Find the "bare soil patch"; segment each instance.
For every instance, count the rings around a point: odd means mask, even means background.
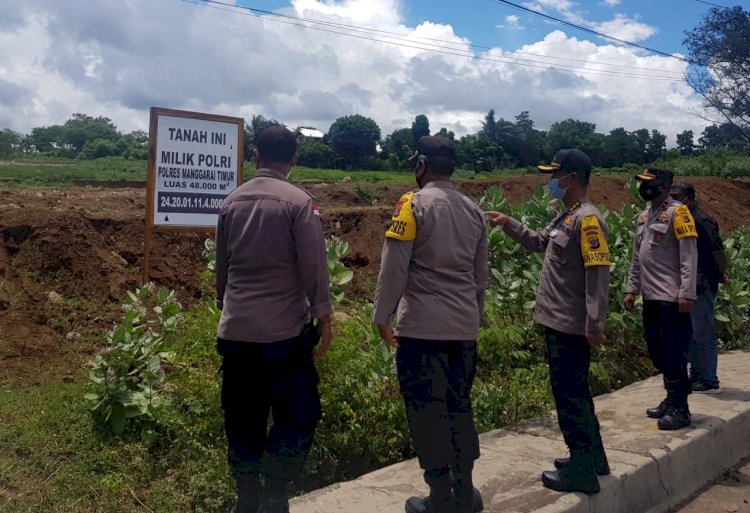
[[[113,182],[97,184],[102,188],[41,189],[0,191],[0,383],[34,383],[46,375],[62,381],[79,368],[80,359],[104,343],[101,334],[119,315],[119,306],[128,291],[140,284],[144,238],[145,188]],[[372,298],[379,265],[383,236],[393,207],[401,195],[412,189],[407,185],[388,183],[366,185],[377,192],[378,200],[374,205],[361,196],[355,183],[308,184],[304,187],[317,197],[326,234],[338,236],[350,244],[351,254],[346,263],[356,272],[348,293],[354,297]],[[204,235],[155,234],[153,240],[152,281],[177,291],[181,302],[188,307],[201,297],[203,290],[199,274],[206,266],[201,256]],[[742,224],[750,224],[750,182],[704,177],[692,179],[705,209],[716,216],[724,233]],[[481,181],[466,180],[457,183],[457,188],[472,198],[478,198],[492,185],[500,186],[511,203],[521,201],[546,181],[543,176],[529,175]],[[625,178],[595,177],[592,184],[591,195],[593,201],[610,209],[618,209],[631,201]]]

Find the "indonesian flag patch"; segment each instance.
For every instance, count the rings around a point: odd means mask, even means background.
[[[317,216],[320,216],[319,210],[317,205],[315,204],[313,204],[312,207],[313,214]]]

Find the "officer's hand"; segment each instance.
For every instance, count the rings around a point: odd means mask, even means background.
[[[601,346],[606,340],[606,336],[603,332],[596,334],[586,332],[586,338],[588,343],[591,348],[597,348]]]
[[[627,293],[624,297],[624,305],[626,309],[626,310],[631,311],[634,309],[635,299],[635,295]]]
[[[509,221],[510,217],[500,212],[494,211],[485,211],[484,214],[488,219],[491,226],[495,226],[504,227],[507,223]]]
[[[389,324],[378,325],[378,330],[381,337],[384,340],[393,348],[398,348],[399,346],[398,338],[394,335],[392,326]]]
[[[314,353],[315,360],[324,356],[330,347],[332,340],[332,335],[331,324],[330,320],[326,322],[320,322],[318,325],[318,332],[321,338],[321,341]]]
[[[682,298],[678,298],[678,308],[680,313],[691,313],[693,308],[694,300],[690,299]]]

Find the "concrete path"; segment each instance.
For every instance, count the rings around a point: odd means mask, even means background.
[[[672,432],[658,431],[655,420],[645,417],[645,409],[658,403],[664,395],[661,377],[654,377],[595,399],[605,445],[613,473],[600,479],[602,490],[598,495],[562,494],[542,488],[539,478],[542,471],[552,469],[552,460],[567,453],[554,418],[487,433],[480,437],[482,455],[475,468],[475,483],[482,492],[487,513],[661,513],[677,507],[750,454],[750,351],[739,351],[721,355],[719,365],[722,393],[715,395],[694,394],[690,397],[693,425],[689,428]],[[292,513],[375,513],[404,512],[404,500],[413,495],[424,495],[427,490],[415,459],[378,470],[352,481],[336,484],[294,499],[291,504]]]
[[[746,460],[745,464],[725,472],[717,482],[676,512],[677,513],[750,513],[750,461]]]

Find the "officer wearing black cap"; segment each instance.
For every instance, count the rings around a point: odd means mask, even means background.
[[[690,368],[690,379],[693,392],[713,394],[721,391],[717,373],[718,353],[718,342],[715,327],[715,305],[719,284],[726,281],[725,273],[728,267],[728,263],[720,233],[718,222],[698,205],[694,185],[684,182],[672,184],[670,195],[687,206],[694,218],[698,235],[697,245],[698,249],[698,263],[697,296],[691,315],[692,331],[689,354]]]
[[[548,189],[550,195],[562,201],[566,208],[545,228],[538,232],[499,212],[487,212],[491,225],[502,227],[507,234],[529,251],[546,253],[536,297],[534,319],[545,328],[551,384],[557,410],[559,424],[571,457],[555,459],[556,470],[542,473],[543,486],[560,491],[578,491],[591,494],[599,491],[600,487],[596,476],[609,474],[610,470],[600,434],[600,429],[588,383],[591,347],[597,347],[605,341],[604,331],[607,314],[610,267],[610,258],[607,240],[607,226],[600,212],[588,199],[587,192],[592,166],[589,156],[577,149],[563,149],[558,152],[549,166],[539,166],[540,171],[551,174]]]
[[[406,513],[470,513],[483,510],[481,497],[473,485],[472,473],[474,462],[479,456],[478,436],[473,420],[470,396],[477,365],[476,340],[482,316],[484,293],[488,279],[488,244],[483,212],[465,196],[454,190],[450,179],[457,155],[454,142],[448,138],[424,136],[418,140],[415,173],[419,191],[403,195],[396,206],[383,248],[375,301],[374,319],[384,340],[397,349],[397,370],[409,426],[417,456],[430,492],[427,498],[412,497],[406,501]],[[397,320],[395,333],[390,324],[394,312]]]
[[[697,274],[697,230],[689,208],[669,196],[674,174],[669,169],[649,168],[634,178],[641,182],[639,192],[643,199],[651,202],[650,208],[638,215],[632,260],[624,301],[625,308],[632,311],[637,294],[643,295],[643,324],[649,355],[655,366],[663,375],[667,396],[659,405],[646,411],[648,417],[657,419],[658,429],[673,430],[689,426],[691,422],[688,401],[691,388],[687,373],[687,354],[691,336],[691,312],[696,296]]]

